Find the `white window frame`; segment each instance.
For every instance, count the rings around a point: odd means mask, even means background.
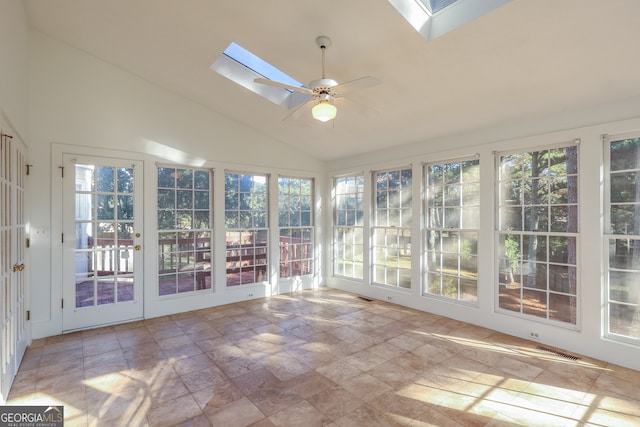
[[[210,292],[214,292],[215,288],[213,269],[213,261],[214,257],[213,248],[213,239],[214,231],[213,216],[214,208],[213,199],[214,177],[214,169],[198,168],[183,165],[163,164],[156,164],[156,171],[155,175],[156,183],[156,196],[162,189],[172,189],[176,191],[175,198],[175,202],[177,202],[179,187],[160,187],[158,180],[158,173],[161,168],[204,172],[209,173],[209,186],[208,190],[209,198],[208,218],[209,224],[209,228],[203,229],[192,228],[187,230],[182,230],[177,227],[173,229],[159,229],[159,223],[156,231],[158,238],[155,243],[159,245],[159,239],[160,233],[175,233],[178,240],[180,232],[209,232],[208,250],[204,245],[205,250],[199,249],[196,242],[192,251],[196,256],[193,267],[193,271],[182,273],[176,272],[176,279],[181,274],[185,275],[192,274],[194,281],[194,289],[190,291],[180,292],[177,285],[175,293],[168,293],[164,295],[160,293],[160,279],[163,275],[156,271],[158,281],[158,285],[156,289],[158,296],[162,298],[169,297],[193,295],[195,293]],[[190,251],[180,251],[178,242],[174,251],[170,254],[177,254]],[[158,261],[160,264],[160,258],[163,252],[158,249]],[[206,277],[209,277],[210,282],[210,286],[206,288]],[[189,190],[195,195],[197,188],[185,189]],[[159,206],[156,206],[156,217],[161,210]],[[199,210],[194,206],[190,209],[194,213]],[[179,210],[176,204],[173,208],[174,213]]]
[[[226,277],[230,262],[237,263],[234,267],[239,270],[240,283],[234,284],[230,284],[228,276],[225,279],[225,286],[227,290],[241,286],[247,286],[268,281],[270,268],[270,259],[269,255],[271,243],[270,244],[269,211],[269,182],[270,178],[270,174],[229,170],[225,170],[224,186],[225,198],[224,214],[225,216],[225,226],[224,230],[225,236],[225,275]],[[238,213],[238,218],[242,211],[239,200],[237,209],[227,209],[226,202],[227,197],[226,178],[227,175],[249,176],[253,178],[258,177],[264,177],[265,219],[264,227],[246,227],[238,226],[234,228],[228,228],[226,222],[227,212],[233,211]],[[241,236],[243,232],[250,233],[255,233],[264,232],[266,239],[266,246],[256,246],[254,241],[252,246],[248,248],[242,248],[242,242],[240,248],[229,247],[226,239],[227,233],[237,233]],[[242,283],[242,274],[252,271],[254,279],[252,282]],[[265,256],[265,264],[257,263],[256,250]],[[243,269],[243,257],[247,257],[247,268]],[[231,261],[229,261],[229,256],[235,258]],[[252,191],[247,194],[256,194]],[[243,192],[238,191],[239,195]],[[261,274],[260,275],[260,271],[265,271]]]
[[[372,189],[372,201],[371,224],[370,228],[371,234],[371,243],[370,247],[371,253],[371,268],[370,275],[372,284],[377,285],[391,287],[395,289],[411,292],[412,259],[411,254],[411,244],[413,237],[413,228],[414,214],[415,205],[412,199],[410,208],[403,208],[404,204],[401,201],[400,213],[400,221],[402,222],[403,214],[402,209],[409,211],[411,215],[411,220],[409,224],[403,224],[399,226],[389,224],[385,225],[378,225],[378,220],[377,216],[379,212],[378,201],[377,179],[379,174],[384,174],[392,172],[396,172],[401,173],[408,170],[411,175],[411,185],[406,193],[413,199],[413,188],[414,184],[413,169],[412,165],[406,165],[388,169],[371,171]],[[377,264],[378,258],[377,252],[379,247],[386,257],[389,249],[394,250],[392,244],[397,244],[395,250],[398,251],[398,261],[394,267],[390,267],[385,264]],[[402,267],[400,264],[400,252],[409,250],[409,267]],[[385,270],[385,282],[376,281],[377,276],[376,269],[379,265]],[[395,274],[395,284],[389,282],[387,279],[389,271],[388,269],[393,269],[397,270]],[[409,287],[401,286],[403,270],[408,279]],[[384,243],[381,247],[377,243],[379,232],[384,232]],[[389,243],[387,237],[388,233],[392,235],[396,235],[395,242]],[[409,242],[409,246],[400,242],[403,239]],[[404,235],[408,231],[408,236]]]
[[[628,139],[640,139],[640,131],[614,135],[607,135],[603,136],[604,166],[603,164],[604,176],[603,202],[604,207],[603,252],[603,262],[604,266],[603,283],[603,336],[609,339],[637,346],[640,346],[640,338],[636,339],[626,335],[611,332],[611,317],[610,312],[612,303],[610,285],[610,271],[635,271],[637,270],[616,269],[612,269],[610,265],[610,242],[614,239],[619,239],[640,240],[640,235],[618,234],[612,233],[611,224],[611,162],[610,149],[611,143]],[[612,301],[617,304],[631,307],[635,304],[616,301]],[[640,175],[640,166],[637,171]],[[637,169],[631,169],[627,171],[633,171]],[[634,316],[638,316],[638,310]],[[635,201],[640,203],[640,199]],[[620,173],[625,171],[616,171]],[[640,269],[638,273],[640,276]]]
[[[425,297],[440,299],[460,304],[478,307],[478,279],[477,275],[479,263],[478,248],[480,229],[480,161],[479,156],[469,156],[460,158],[441,161],[428,162],[423,164],[422,172],[423,180],[423,206],[422,237],[424,258],[423,262],[422,281],[423,285],[421,295]],[[453,207],[459,209],[458,218],[458,227],[448,227],[445,222],[438,227],[430,226],[429,221],[431,207],[428,203],[432,197],[430,190],[433,186],[429,181],[429,167],[436,165],[440,166],[458,164],[462,167],[463,163],[477,161],[477,179],[473,181],[463,181],[462,177],[457,181],[448,185],[443,181],[442,186],[442,204],[441,209],[445,209],[450,206],[445,204],[445,187],[450,186],[477,185],[478,199],[476,204],[465,204],[463,201],[465,193],[459,192],[459,203]],[[445,254],[458,257],[458,275],[442,273],[437,274],[438,276],[455,278],[458,282],[457,287],[456,297],[446,296],[442,291],[442,282],[440,286],[440,293],[429,292],[429,276],[433,273],[429,269],[428,257],[432,252],[440,255],[440,271],[442,272],[442,260]],[[476,268],[475,291],[475,299],[471,300],[462,299],[461,282],[463,278],[460,273],[461,267],[462,250],[460,246],[462,233],[475,233],[475,241],[476,251],[469,255],[475,258]],[[458,234],[456,252],[444,251],[429,251],[429,232],[454,232]],[[475,208],[475,214],[476,228],[465,227],[469,221],[465,219],[464,208]]]
[[[354,280],[364,280],[364,211],[365,177],[363,173],[357,173],[343,176],[337,176],[333,178],[333,243],[332,270],[334,276]],[[356,218],[353,225],[349,225],[348,214],[345,224],[340,224],[338,217],[340,211],[338,203],[338,197],[342,195],[355,195],[355,208],[345,211],[345,215],[351,210],[355,211]],[[337,193],[338,180],[348,179],[352,178],[356,180],[355,188],[354,192],[348,193]],[[338,263],[341,261],[351,263],[351,275],[344,274],[338,270]],[[351,242],[345,244],[344,240],[340,244],[339,233],[346,229],[351,230],[351,238]],[[351,258],[339,257],[340,253],[344,254],[349,246],[351,250]],[[359,246],[362,260],[358,261],[353,253]],[[358,229],[362,239],[358,242],[356,236]],[[357,275],[355,271],[358,264],[360,271],[360,276]],[[361,180],[362,185],[359,191],[357,180]],[[358,226],[358,213],[360,213],[360,220]],[[358,206],[358,198],[362,206]],[[340,250],[339,245],[343,247]]]
[[[283,280],[292,279],[300,277],[311,277],[315,275],[316,264],[315,259],[315,244],[316,240],[315,233],[315,190],[316,192],[315,178],[311,177],[294,176],[286,175],[279,175],[277,183],[278,191],[278,231],[280,251],[278,274],[278,279]],[[310,196],[309,225],[282,225],[280,221],[280,205],[282,194],[280,191],[280,179],[293,179],[310,182],[311,192]],[[294,246],[304,246],[308,247],[310,252],[307,257],[301,258],[296,257],[292,260],[286,260],[283,254],[288,250],[282,240],[284,230],[292,230],[291,236],[293,240],[293,232],[298,229],[301,235],[308,229],[310,242]],[[305,261],[310,263],[307,273],[298,275],[292,273],[292,263],[297,261],[301,262]],[[287,275],[284,274],[285,270],[289,271]],[[302,215],[302,209],[299,214]]]
[[[495,189],[496,193],[495,210],[495,244],[496,278],[494,295],[495,299],[495,312],[558,326],[569,329],[578,330],[581,322],[580,297],[581,293],[580,284],[580,256],[578,252],[580,245],[580,223],[581,217],[579,199],[580,155],[579,139],[574,141],[542,146],[527,147],[515,150],[505,151],[495,153]],[[574,203],[567,202],[559,205],[575,205],[577,210],[576,232],[551,231],[549,226],[548,231],[537,231],[525,230],[524,223],[520,230],[507,231],[501,229],[501,220],[502,182],[500,169],[501,165],[500,157],[516,154],[520,154],[567,148],[575,145],[577,149],[577,159],[576,173],[567,175],[575,176],[577,188],[576,193],[578,200]],[[557,237],[575,238],[575,264],[554,262],[550,261],[550,252],[549,245],[547,245],[547,259],[543,262],[525,260],[523,253],[517,261],[522,264],[520,274],[524,275],[525,261],[543,264],[547,266],[556,265],[571,267],[575,267],[576,295],[550,290],[549,285],[550,270],[547,268],[547,289],[540,291],[546,293],[546,317],[524,313],[523,294],[525,286],[520,285],[520,311],[511,310],[500,307],[500,291],[502,275],[506,274],[504,266],[506,256],[501,254],[500,235],[518,235],[522,240],[524,236],[538,236],[546,238],[548,243],[550,238]],[[575,298],[575,323],[568,321],[558,320],[549,318],[551,294],[567,295]],[[546,207],[550,213],[553,204],[547,203]],[[521,202],[519,206],[526,207],[527,203]],[[550,225],[552,220],[550,214],[548,220]],[[527,288],[537,291],[535,288]]]

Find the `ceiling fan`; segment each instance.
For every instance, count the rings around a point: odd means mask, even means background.
[[[331,46],[332,42],[330,38],[326,36],[317,36],[316,43],[320,48],[322,52],[322,78],[317,80],[312,81],[306,86],[301,87],[263,78],[256,78],[253,82],[278,87],[312,96],[312,98],[294,109],[285,119],[291,116],[304,107],[311,104],[315,104],[312,108],[312,117],[323,122],[335,119],[337,113],[337,109],[335,105],[336,100],[340,98],[345,98],[344,93],[350,90],[364,88],[380,84],[379,80],[370,76],[365,76],[340,84],[336,81],[325,76],[325,52],[327,48]]]

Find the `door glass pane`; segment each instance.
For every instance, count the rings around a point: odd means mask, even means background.
[[[118,168],[118,193],[133,193],[134,187],[134,179],[133,168]]]
[[[76,308],[119,303],[133,300],[134,246],[133,248],[134,221],[134,168],[117,168],[110,166],[100,166],[85,164],[76,164],[75,170],[76,188],[75,264],[76,280]]]
[[[115,168],[111,167],[100,166],[96,166],[95,170],[96,172],[96,192],[106,192],[110,193],[114,191],[114,176]]]
[[[75,249],[90,249],[93,245],[93,235],[94,235],[91,223],[85,223],[78,222],[76,225],[76,242]]]
[[[128,196],[117,196],[118,204],[117,210],[118,216],[116,217],[120,220],[131,220],[133,213],[133,200],[134,202],[133,196],[126,195]]]
[[[114,195],[97,195],[97,219],[106,220],[114,219],[114,206],[115,202],[114,199]]]

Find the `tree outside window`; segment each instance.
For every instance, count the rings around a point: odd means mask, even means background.
[[[334,275],[358,279],[363,279],[363,246],[364,242],[363,233],[364,199],[364,175],[334,178],[334,266]]]
[[[211,215],[211,171],[174,167],[157,167],[157,209],[159,257],[158,275],[158,292],[160,296],[198,291],[212,288],[211,277],[212,230]]]
[[[279,193],[278,197],[279,209],[280,245],[280,257],[279,278],[287,278],[313,274],[314,241],[313,214],[313,178],[278,177],[278,183]]]
[[[478,262],[477,246],[479,222],[479,159],[471,159],[460,161],[425,165],[425,207],[424,236],[426,248],[425,252],[424,295],[435,295],[475,304],[477,300],[477,284]]]
[[[373,254],[373,282],[407,289],[411,289],[411,235],[412,213],[412,168],[374,172],[373,177],[375,196],[372,256]]]
[[[268,219],[267,215],[268,199],[268,177],[264,175],[257,175],[226,172],[225,177],[225,213],[226,265],[226,283],[227,287],[262,282],[268,280]]]
[[[497,236],[498,244],[498,298],[500,310],[572,324],[577,323],[577,256],[578,218],[578,145],[572,145],[535,151],[501,154],[499,158],[499,219]]]
[[[607,139],[607,164],[608,172],[605,193],[607,203],[605,215],[605,242],[608,255],[607,261],[606,300],[607,304],[606,319],[607,319],[606,334],[611,337],[636,344],[640,343],[640,178],[640,136],[633,136],[629,138],[611,137]]]

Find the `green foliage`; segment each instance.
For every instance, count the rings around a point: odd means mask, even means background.
[[[509,266],[512,270],[519,267],[520,263],[520,244],[518,236],[512,235],[508,235],[505,239],[505,251],[509,262]]]
[[[427,192],[428,226],[434,228],[475,228],[477,223],[473,218],[473,209],[479,205],[479,159],[429,165],[426,170],[427,180]]]
[[[313,182],[313,179],[280,177],[278,181],[279,192],[278,196],[279,210],[279,227],[291,227],[308,226],[312,225]]]
[[[205,170],[195,170],[179,168],[159,167],[157,171],[158,229],[162,230],[185,229],[211,229],[210,218],[210,172]]]
[[[250,175],[227,173],[225,176],[225,225],[227,229],[238,229],[261,228],[266,227],[267,211],[267,178],[263,175]]]

